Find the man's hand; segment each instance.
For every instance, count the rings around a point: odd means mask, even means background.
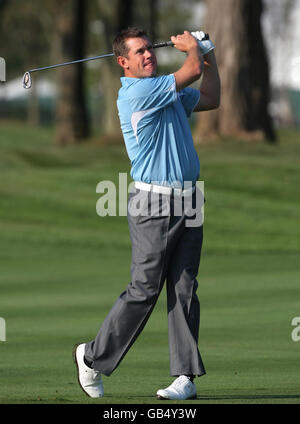
[[[191,49],[195,49],[198,47],[198,43],[196,38],[189,32],[188,31],[184,31],[184,33],[176,36],[172,36],[170,40],[174,43],[174,47],[180,51],[188,53]]]
[[[205,55],[215,48],[215,47],[211,40],[203,40],[205,36],[205,33],[202,31],[194,31],[196,32],[191,32],[191,35],[195,37],[197,39],[199,47],[201,51],[202,55]]]

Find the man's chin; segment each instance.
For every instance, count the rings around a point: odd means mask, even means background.
[[[151,77],[155,77],[157,73],[156,69],[154,70],[148,73],[150,74],[147,76]]]
[[[151,65],[152,66],[147,66],[144,68],[145,72],[146,75],[147,73],[147,76],[152,77],[156,76],[157,71],[156,67],[155,67]]]

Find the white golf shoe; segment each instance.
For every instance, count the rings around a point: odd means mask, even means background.
[[[83,391],[89,396],[93,398],[98,398],[103,397],[104,393],[102,380],[100,372],[89,367],[84,363],[85,344],[75,345],[73,352],[73,359],[76,365],[77,369],[78,377],[78,381]]]
[[[190,379],[184,375],[181,375],[168,387],[166,389],[162,389],[158,390],[156,395],[158,399],[180,400],[195,399],[196,397],[196,387],[194,383],[192,383]]]

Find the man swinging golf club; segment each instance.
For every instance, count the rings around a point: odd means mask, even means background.
[[[198,346],[198,339],[200,316],[200,306],[196,292],[198,285],[196,278],[199,266],[203,237],[203,225],[186,226],[187,212],[180,215],[174,213],[175,202],[184,202],[185,196],[190,196],[194,206],[197,193],[196,182],[200,174],[200,166],[187,119],[193,111],[198,112],[217,108],[220,100],[220,82],[214,52],[214,44],[209,40],[203,41],[203,32],[187,32],[170,38],[175,48],[187,55],[181,68],[169,75],[157,76],[157,60],[152,46],[145,32],[136,28],[130,28],[117,34],[113,44],[114,53],[118,63],[124,70],[117,102],[121,126],[127,151],[131,162],[131,175],[135,183],[135,192],[130,194],[128,208],[128,220],[132,245],[131,282],[117,300],[108,314],[94,340],[74,346],[73,357],[77,367],[79,384],[86,394],[95,398],[104,396],[101,374],[108,376],[115,370],[144,327],[155,305],[164,283],[166,280],[169,334],[170,375],[177,378],[168,388],[158,390],[156,394],[159,399],[185,400],[197,397],[194,378],[206,374]],[[150,201],[152,210],[159,210],[160,214],[130,213],[138,201],[148,209]],[[203,75],[199,90],[187,86],[198,80]],[[161,206],[166,201],[168,205],[168,213],[164,212]],[[186,189],[186,182],[191,182],[190,188]]]

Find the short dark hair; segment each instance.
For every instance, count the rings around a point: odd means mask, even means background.
[[[116,34],[116,35],[113,41],[113,51],[116,57],[121,56],[127,57],[127,56],[129,49],[126,43],[126,39],[133,38],[148,37],[148,36],[145,30],[135,27],[129,27],[129,28],[122,30]]]

